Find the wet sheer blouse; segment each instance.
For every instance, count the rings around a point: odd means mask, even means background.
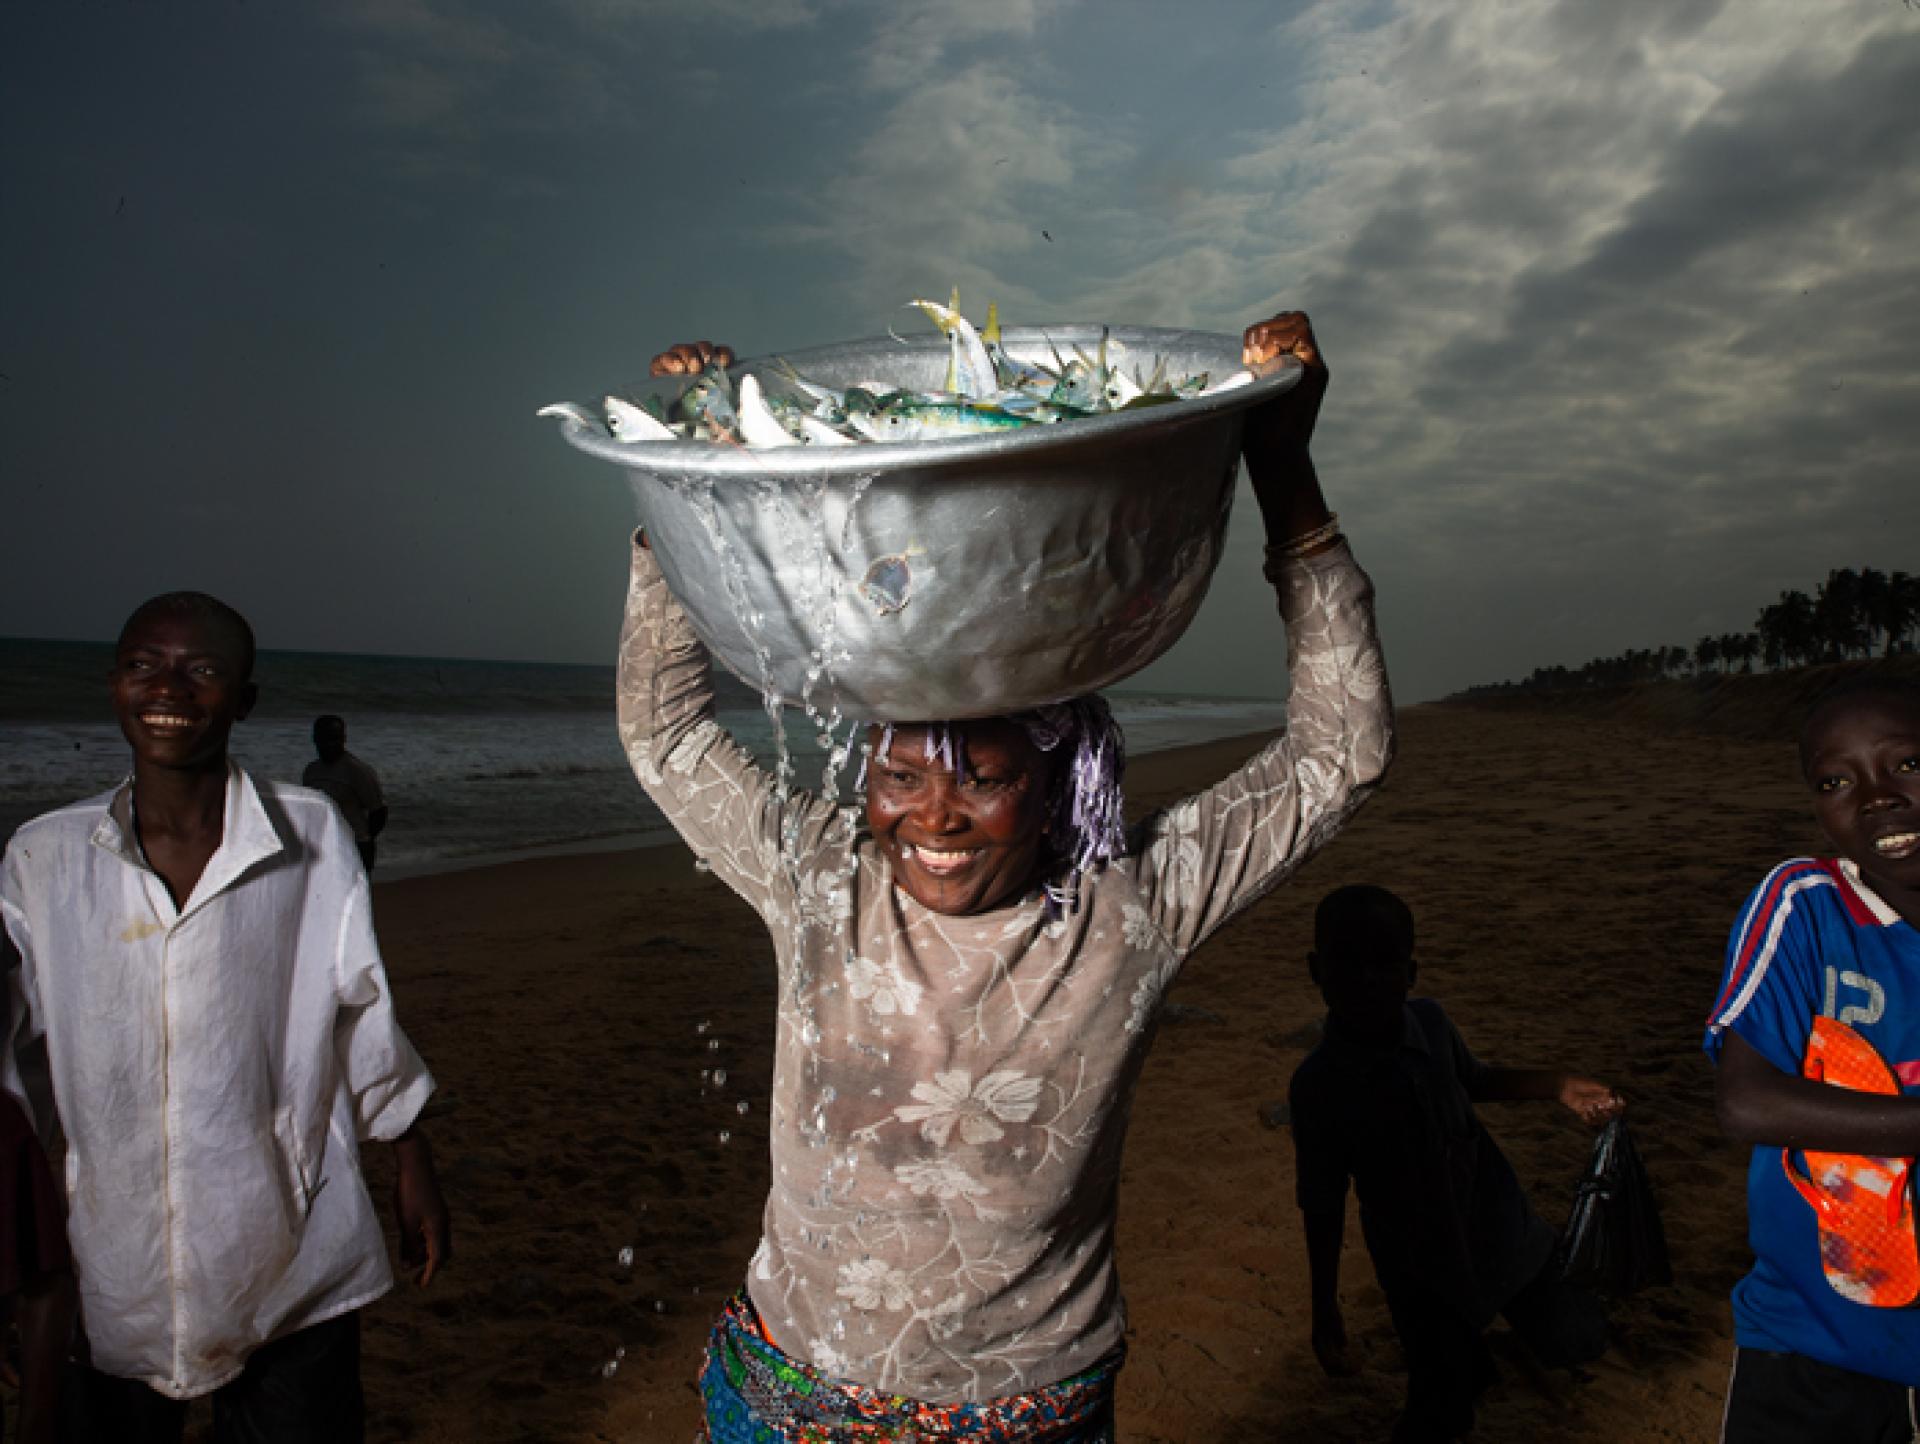
[[[1078,1373],[1121,1345],[1126,1318],[1113,1263],[1117,1192],[1129,1106],[1165,991],[1190,953],[1224,922],[1276,885],[1337,831],[1384,771],[1393,745],[1391,708],[1373,622],[1371,585],[1343,544],[1314,558],[1270,563],[1287,632],[1291,686],[1288,730],[1227,779],[1145,820],[1122,860],[1083,880],[1078,911],[1049,920],[1040,893],[979,916],[933,914],[892,885],[888,863],[853,817],[799,791],[782,803],[767,773],[713,719],[710,662],[647,550],[636,545],[618,675],[621,737],[638,778],[699,858],[758,911],[775,942],[780,994],[770,1125],[772,1184],[747,1288],[776,1344],[824,1371],[928,1401],[981,1400],[1024,1392]]]

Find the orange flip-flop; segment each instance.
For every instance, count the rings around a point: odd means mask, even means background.
[[[1795,1168],[1791,1150],[1782,1149],[1782,1163],[1789,1180],[1816,1212],[1824,1273],[1831,1287],[1850,1300],[1875,1307],[1904,1307],[1920,1296],[1920,1240],[1915,1237],[1913,1159],[1804,1150],[1805,1174]],[[1816,1016],[1803,1061],[1803,1076],[1830,1085],[1868,1093],[1896,1095],[1901,1091],[1891,1071],[1872,1046],[1853,1029],[1830,1018]]]

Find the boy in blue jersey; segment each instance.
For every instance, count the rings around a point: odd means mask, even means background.
[[[1722,1436],[1733,1444],[1818,1440],[1839,1444],[1913,1440],[1920,1433],[1914,1390],[1920,1383],[1920,1307],[1877,1307],[1845,1297],[1826,1279],[1817,1214],[1790,1180],[1782,1149],[1908,1158],[1920,1155],[1920,916],[1920,685],[1874,678],[1836,691],[1815,708],[1801,732],[1800,757],[1818,821],[1840,855],[1832,860],[1796,859],[1775,869],[1748,900],[1731,935],[1722,987],[1709,1019],[1705,1048],[1718,1062],[1717,1108],[1725,1133],[1755,1146],[1749,1179],[1749,1231],[1756,1264],[1733,1293],[1737,1346]],[[1903,1097],[1850,1091],[1801,1076],[1815,1017],[1842,1022],[1872,1044],[1900,1084]]]

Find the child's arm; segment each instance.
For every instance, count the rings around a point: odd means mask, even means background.
[[[1302,1212],[1308,1252],[1313,1350],[1329,1377],[1346,1377],[1358,1371],[1350,1355],[1338,1294],[1339,1273],[1347,1198],[1351,1177],[1344,1139],[1327,1108],[1325,1075],[1315,1075],[1310,1062],[1297,1071],[1289,1087],[1289,1105],[1295,1150],[1296,1200]]]
[[[403,1263],[414,1270],[420,1287],[428,1286],[437,1272],[453,1259],[450,1215],[440,1190],[427,1139],[417,1122],[392,1142],[396,1169],[393,1207]]]
[[[1708,1018],[1706,1049],[1717,1064],[1716,1109],[1721,1128],[1732,1139],[1747,1144],[1893,1157],[1920,1157],[1920,1098],[1869,1094],[1841,1088],[1800,1076],[1814,1019],[1830,1009],[1823,998],[1829,964],[1818,923],[1822,911],[1839,908],[1839,878],[1831,865],[1804,858],[1781,864],[1753,891],[1731,930],[1720,993]]]
[[[1303,1212],[1309,1262],[1311,1301],[1311,1341],[1315,1356],[1329,1377],[1349,1377],[1359,1372],[1350,1352],[1338,1295],[1338,1279],[1344,1232],[1345,1207],[1335,1210],[1316,1208]]]
[[[1485,1067],[1468,1088],[1474,1102],[1499,1101],[1557,1101],[1587,1124],[1600,1124],[1620,1115],[1626,1103],[1611,1087],[1597,1080],[1561,1070]]]
[[[1586,1123],[1598,1125],[1618,1116],[1625,1109],[1625,1101],[1607,1085],[1589,1077],[1555,1069],[1525,1069],[1490,1066],[1474,1056],[1450,1018],[1432,1000],[1421,1000],[1415,1005],[1440,1013],[1452,1051],[1454,1073],[1473,1102],[1506,1101],[1557,1101]]]
[[[1731,1139],[1748,1144],[1896,1157],[1920,1157],[1920,1097],[1874,1095],[1845,1089],[1783,1072],[1738,1033],[1728,1029],[1721,1044],[1716,1083],[1716,1111],[1721,1128]]]

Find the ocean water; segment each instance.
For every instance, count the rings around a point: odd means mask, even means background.
[[[260,709],[234,731],[232,751],[253,774],[297,782],[311,755],[310,720],[318,711],[338,711],[349,720],[349,748],[379,771],[392,813],[379,850],[381,876],[394,877],[526,856],[663,842],[673,834],[630,775],[614,726],[612,668],[264,653],[256,671],[264,689]],[[127,771],[127,748],[107,710],[102,646],[0,640],[0,838],[30,816],[114,786]],[[1269,701],[1112,694],[1132,755],[1276,728],[1284,722],[1284,704]],[[720,687],[720,720],[763,761],[773,758],[772,724],[750,691],[727,678]],[[822,758],[800,713],[789,713],[787,732],[801,786],[818,782]]]

